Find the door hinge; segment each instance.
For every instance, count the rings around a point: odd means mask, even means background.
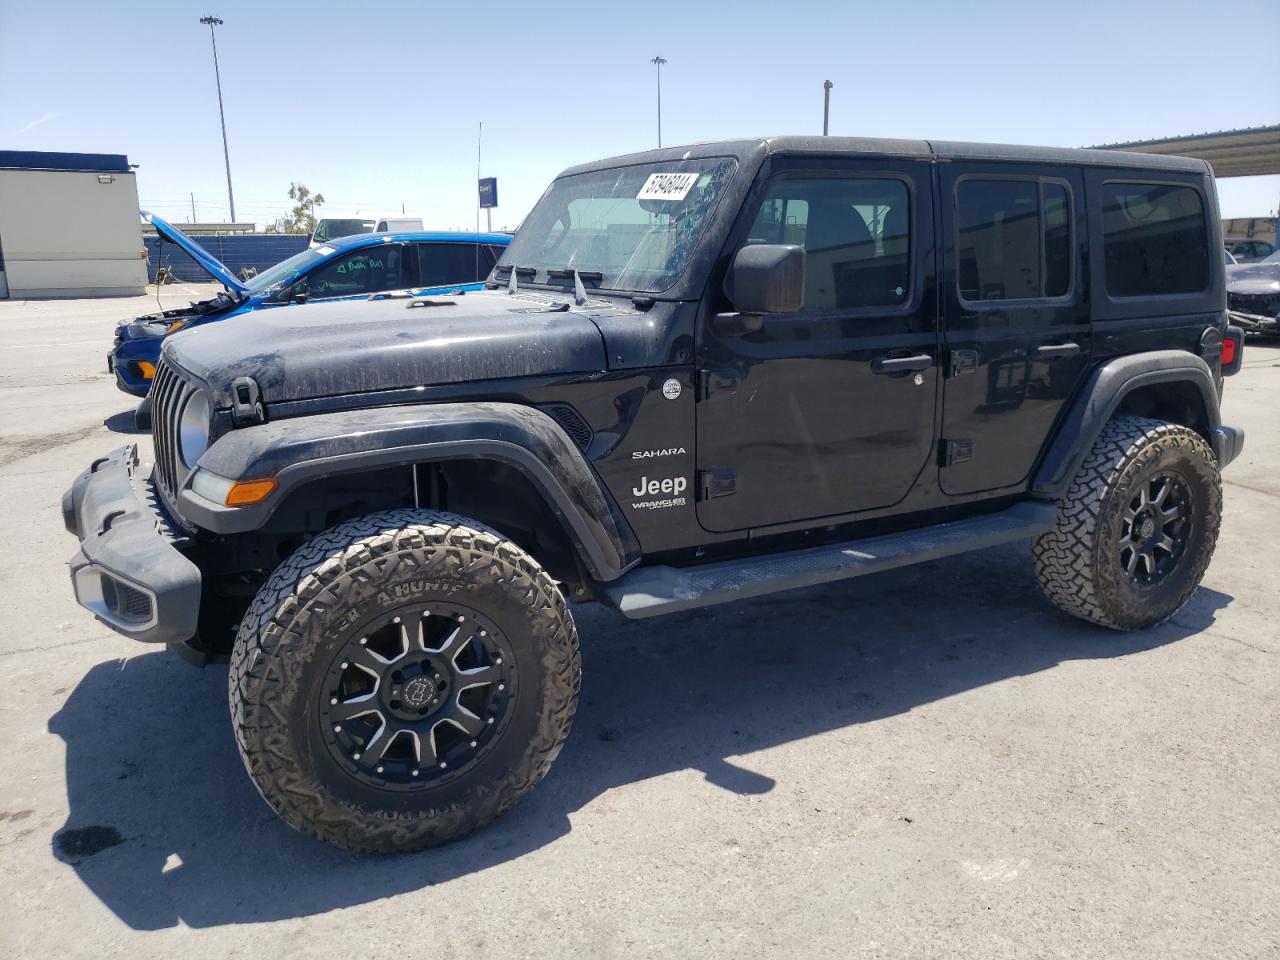
[[[698,481],[699,499],[704,501],[731,495],[736,492],[736,471],[729,468],[712,468],[698,472]]]
[[[705,400],[714,392],[733,391],[738,386],[738,377],[736,371],[726,370],[714,370],[704,369],[699,371],[698,378],[698,399]]]
[[[978,355],[976,350],[951,350],[950,355],[949,375],[951,379],[962,375],[976,372],[978,364]]]
[[[973,455],[973,441],[969,439],[945,439],[940,442],[939,457],[940,466],[949,466],[969,461]]]

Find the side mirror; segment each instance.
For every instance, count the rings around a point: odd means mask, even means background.
[[[725,292],[735,309],[742,314],[761,314],[792,313],[801,309],[804,303],[806,254],[803,248],[797,245],[763,244],[742,247],[735,256],[725,280]]]
[[[295,288],[291,293],[289,298],[292,303],[305,304],[309,298],[309,293],[305,285],[300,288]]]

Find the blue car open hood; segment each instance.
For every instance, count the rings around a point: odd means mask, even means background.
[[[141,217],[153,226],[162,237],[174,243],[190,256],[214,278],[234,293],[245,294],[249,293],[249,288],[241,281],[219,260],[185,234],[161,218],[144,210],[140,210]]]

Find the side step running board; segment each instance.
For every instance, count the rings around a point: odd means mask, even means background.
[[[638,568],[604,589],[610,602],[632,620],[851,578],[1032,537],[1051,530],[1056,521],[1056,504],[1038,501],[1025,501],[998,513],[888,535],[770,555],[709,563],[692,567],[651,566]]]

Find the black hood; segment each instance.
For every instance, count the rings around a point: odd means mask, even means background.
[[[164,355],[211,387],[216,407],[231,406],[230,386],[237,377],[250,376],[257,382],[266,403],[455,383],[601,371],[607,367],[601,332],[586,314],[565,307],[565,298],[530,293],[480,292],[463,295],[339,302],[258,310],[177,334],[165,341]]]
[[[1280,293],[1280,262],[1265,262],[1248,265],[1229,265],[1226,269],[1226,279],[1228,293],[1251,295]]]

